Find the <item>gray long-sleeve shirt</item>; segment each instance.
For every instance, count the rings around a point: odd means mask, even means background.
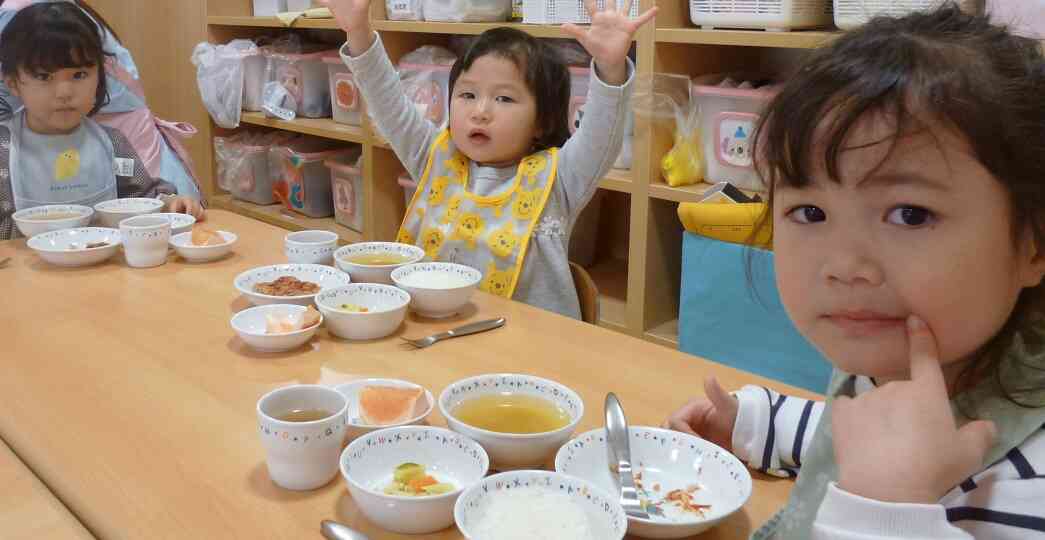
[[[585,113],[580,127],[561,149],[556,181],[531,239],[513,299],[577,319],[580,315],[579,301],[568,263],[568,250],[570,235],[576,220],[597,189],[599,180],[608,172],[620,151],[625,133],[626,108],[630,97],[634,69],[629,59],[627,82],[620,86],[609,86],[599,79],[593,66]],[[431,146],[442,128],[425,119],[405,95],[398,76],[379,37],[369,49],[356,57],[349,56],[347,44],[341,50],[342,59],[353,73],[377,129],[388,141],[410,175],[417,180],[421,179]],[[518,164],[501,168],[480,166],[472,161],[469,174],[469,191],[481,196],[491,196],[511,188]]]

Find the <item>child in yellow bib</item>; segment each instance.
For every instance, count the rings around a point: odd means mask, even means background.
[[[573,137],[568,132],[569,73],[555,51],[543,42],[515,29],[497,28],[484,32],[451,69],[449,123],[445,126],[432,125],[408,100],[381,42],[368,23],[369,0],[325,0],[349,38],[340,54],[353,73],[378,131],[383,134],[418,185],[399,232],[398,241],[422,246],[431,260],[452,261],[477,268],[483,273],[482,290],[579,319],[579,305],[567,260],[569,236],[576,219],[615,160],[623,141],[625,117],[634,69],[627,55],[634,33],[654,16],[656,7],[633,19],[627,18],[628,7],[591,12],[593,22],[586,30],[569,24],[564,29],[584,46],[594,59],[585,117]]]

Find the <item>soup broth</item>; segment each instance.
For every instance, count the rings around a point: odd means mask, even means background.
[[[452,410],[452,414],[458,419],[467,424],[485,430],[503,433],[524,434],[540,433],[557,430],[568,425],[571,419],[568,413],[550,401],[539,397],[522,394],[487,394],[465,400]]]
[[[275,419],[288,422],[308,422],[325,419],[333,415],[334,413],[321,409],[293,409],[283,414],[275,415]]]
[[[355,255],[345,258],[346,261],[355,264],[369,266],[383,266],[401,264],[408,262],[410,257],[396,253],[370,253]]]
[[[81,217],[82,214],[71,212],[51,212],[30,217],[29,219],[42,221],[61,220]]]

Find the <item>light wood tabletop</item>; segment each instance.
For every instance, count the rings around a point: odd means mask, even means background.
[[[771,384],[778,389],[806,397],[811,394],[618,333],[480,293],[462,314],[449,320],[429,321],[410,316],[395,335],[369,343],[339,340],[322,329],[309,345],[288,353],[260,354],[248,350],[229,327],[229,317],[250,304],[232,288],[233,277],[248,268],[283,262],[281,229],[227,212],[211,210],[206,224],[240,235],[233,255],[220,261],[191,265],[172,256],[163,267],[130,269],[119,255],[103,264],[85,268],[60,268],[46,264],[19,240],[0,243],[0,258],[12,256],[11,264],[0,270],[5,305],[0,315],[5,350],[0,361],[0,436],[87,528],[102,538],[319,538],[319,521],[334,518],[361,530],[374,539],[409,538],[379,530],[357,511],[341,477],[312,492],[293,492],[276,487],[268,477],[255,417],[255,401],[267,391],[291,383],[334,383],[367,376],[403,378],[424,385],[436,395],[454,380],[482,373],[513,372],[533,374],[558,381],[576,390],[588,406],[577,433],[601,426],[601,403],[608,390],[619,395],[632,425],[659,425],[667,414],[701,391],[703,377],[714,374],[727,390],[746,384]],[[783,504],[793,483],[754,473],[754,494],[743,509],[700,539],[742,539]],[[470,320],[506,316],[507,327],[413,351],[401,345],[399,336],[420,337]],[[425,538],[456,539],[462,535],[453,527]],[[437,410],[429,419],[432,425],[446,426]]]
[[[66,539],[71,540],[90,539],[94,538],[68,510],[19,459],[4,442],[0,441],[0,520],[0,536],[8,540]]]

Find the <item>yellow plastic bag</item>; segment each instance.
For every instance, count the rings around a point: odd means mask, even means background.
[[[698,120],[699,114],[691,104],[685,119],[676,123],[676,128],[673,147],[664,155],[661,161],[661,170],[664,180],[673,187],[698,183],[703,179],[705,162],[702,147]]]

